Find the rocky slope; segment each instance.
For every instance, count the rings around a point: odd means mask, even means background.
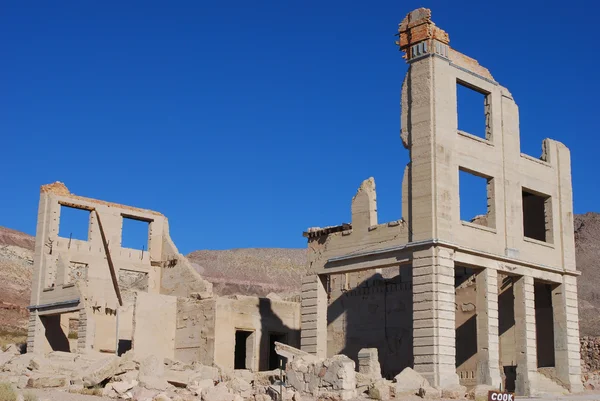
[[[240,294],[264,296],[273,291],[287,298],[300,294],[301,278],[305,271],[306,249],[296,249],[261,248],[262,249],[236,249],[221,251],[196,251],[187,255],[201,275],[213,283],[215,292],[220,295]],[[0,309],[0,328],[13,327],[25,327],[26,319],[26,307],[29,303],[34,238],[26,234],[13,230],[0,227]],[[574,223],[577,259],[577,266],[583,276],[578,280],[581,335],[600,336],[600,213],[587,213],[582,215],[576,215]]]
[[[26,308],[30,300],[30,290],[33,260],[34,237],[21,232],[0,227],[0,346],[6,339],[11,340],[17,336],[23,337],[26,325],[28,312]]]
[[[301,278],[306,268],[306,249],[258,248],[260,249],[236,249],[221,251],[194,251],[187,256],[202,276],[213,284],[213,288],[216,294],[221,295],[239,294],[264,296],[272,292],[288,297],[299,294],[301,285]]]

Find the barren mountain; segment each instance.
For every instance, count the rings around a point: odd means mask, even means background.
[[[27,312],[26,307],[29,303],[33,260],[34,237],[21,232],[0,227],[0,329],[11,330],[25,327],[27,319]]]
[[[293,297],[299,294],[301,285],[301,278],[305,271],[306,249],[258,248],[260,249],[236,249],[221,251],[200,250],[190,253],[188,257],[200,274],[213,283],[215,292],[219,295],[240,294],[264,296],[272,292],[277,293],[284,297]],[[0,329],[25,327],[27,319],[26,307],[29,303],[34,241],[33,237],[21,232],[0,227]],[[580,298],[579,302],[581,335],[593,335],[600,336],[600,213],[587,213],[582,215],[576,215],[574,223],[577,260],[577,268],[583,273],[578,282]]]
[[[600,213],[587,213],[582,215],[576,215],[574,219],[576,251],[577,269],[581,271],[582,275],[578,280],[579,302],[580,326],[580,335],[585,335],[596,336],[600,335]]]
[[[247,249],[236,249],[221,251],[194,251],[187,256],[202,276],[212,283],[215,293],[219,295],[239,294],[265,296],[271,292],[280,294],[283,298],[300,294],[301,280],[306,268],[306,249],[262,248],[249,248]]]

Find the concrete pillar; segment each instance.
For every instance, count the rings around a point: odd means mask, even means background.
[[[30,313],[28,323],[27,351],[27,353],[43,353],[43,349],[41,346],[44,334],[44,329],[37,310],[31,310]]]
[[[325,285],[326,276],[311,275],[303,277],[302,284],[301,325],[301,349],[306,352],[313,354],[321,358],[327,358],[327,291]]]
[[[537,355],[536,332],[535,307],[534,288],[534,280],[532,277],[524,276],[514,282],[514,291],[515,303],[514,307],[515,315],[516,344],[517,364],[516,394],[522,396],[528,396],[533,393],[534,381],[537,374]]]
[[[432,386],[439,388],[449,388],[459,385],[458,375],[456,374],[455,317],[454,262],[452,258],[452,250],[439,247],[434,247],[413,253],[413,341],[414,369],[426,378]]]
[[[477,383],[493,386],[499,388],[501,382],[499,354],[499,333],[498,310],[498,284],[497,271],[492,269],[487,268],[477,274],[476,279],[476,308],[478,361],[477,370]]]
[[[572,392],[578,392],[583,391],[581,379],[580,350],[577,293],[576,278],[571,276],[563,276],[563,283],[556,286],[552,292],[552,299],[554,330],[555,364],[556,373],[560,381]]]

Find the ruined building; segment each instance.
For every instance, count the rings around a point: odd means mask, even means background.
[[[537,394],[549,385],[549,376],[571,391],[581,391],[577,297],[571,180],[569,149],[552,139],[544,140],[540,159],[520,153],[519,110],[510,92],[499,84],[485,67],[450,47],[448,34],[433,24],[429,10],[419,9],[409,13],[399,26],[399,45],[409,65],[401,94],[401,138],[411,157],[402,181],[402,220],[378,223],[375,184],[372,178],[363,182],[351,204],[351,224],[307,229],[309,274],[302,283],[301,349],[322,357],[343,353],[355,359],[360,348],[377,347],[383,372],[388,378],[411,366],[437,388],[481,384],[504,387],[521,395]],[[465,87],[481,95],[485,121],[484,138],[457,129],[457,87]],[[459,180],[465,174],[478,177],[487,184],[487,214],[471,221],[460,220]]]
[[[36,238],[27,352],[44,353],[52,350],[76,352],[92,351],[121,354],[132,348],[138,355],[153,355],[188,362],[195,361],[228,369],[240,368],[256,371],[276,368],[277,358],[274,348],[275,341],[296,345],[299,341],[299,304],[278,299],[237,296],[217,297],[212,295],[212,284],[202,278],[184,256],[180,254],[170,237],[167,218],[160,213],[74,195],[60,182],[41,187]],[[128,248],[121,240],[130,222],[142,225],[145,234],[139,249]],[[87,237],[79,239],[73,238],[62,218],[73,212],[79,213]]]

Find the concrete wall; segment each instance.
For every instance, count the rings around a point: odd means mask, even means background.
[[[215,355],[214,362],[225,369],[234,369],[235,339],[235,330],[241,330],[254,332],[253,340],[254,350],[247,350],[254,355],[248,366],[251,370],[267,370],[269,358],[269,334],[287,334],[288,344],[295,347],[299,347],[300,313],[300,306],[296,303],[254,297],[237,296],[233,297],[216,299]]]
[[[160,358],[174,358],[176,327],[177,303],[177,298],[171,296],[142,293],[137,293],[135,305],[133,324],[133,349],[137,355],[154,355]]]
[[[330,283],[329,304],[328,308],[327,349],[328,356],[343,354],[353,359],[358,367],[358,352],[363,348],[377,348],[383,377],[393,378],[405,368],[413,366],[412,315],[412,282],[410,266],[384,268],[378,271],[370,270],[352,273],[336,274],[329,276]]]
[[[203,301],[187,298],[177,298],[175,348],[175,359],[181,361],[190,363],[196,361],[209,366],[214,362],[215,350],[215,319],[216,299],[202,300]]]
[[[150,294],[176,294],[187,296],[192,291],[200,292],[205,296],[212,296],[212,285],[200,277],[189,263],[178,251],[169,236],[167,219],[158,212],[72,195],[63,183],[57,183],[42,186],[40,196],[31,301],[31,308],[34,316],[30,321],[28,341],[28,351],[35,351],[35,343],[42,340],[43,332],[39,316],[80,310],[84,310],[86,333],[82,333],[82,340],[77,343],[85,349],[116,351],[117,340],[131,340],[132,297],[128,294],[134,291],[141,291]],[[87,224],[87,240],[60,237],[61,211],[65,207],[77,208],[89,214]],[[131,249],[122,246],[123,219],[133,219],[149,223],[147,244],[139,244],[143,249]],[[117,309],[121,309],[119,325],[119,334],[117,334]],[[166,277],[163,285],[163,272]]]

